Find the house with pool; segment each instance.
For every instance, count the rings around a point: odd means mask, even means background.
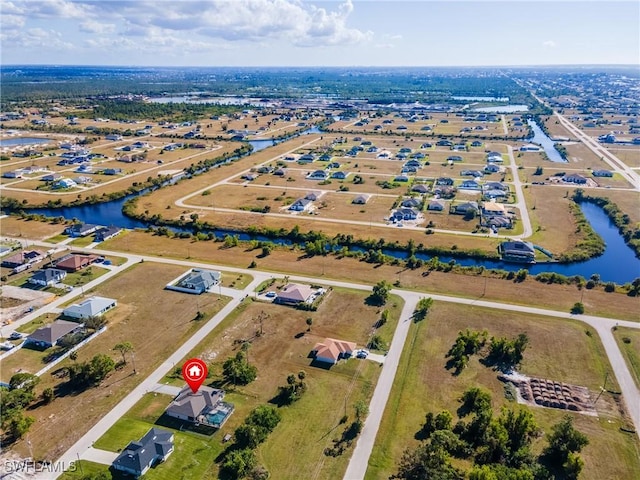
[[[209,426],[213,428],[220,429],[234,411],[234,405],[223,401],[225,391],[205,386],[201,386],[195,394],[189,386],[185,386],[178,394],[164,412],[169,416],[188,422],[201,425]]]

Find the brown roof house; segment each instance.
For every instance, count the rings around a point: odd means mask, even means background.
[[[83,327],[83,324],[62,320],[57,320],[52,323],[38,329],[28,336],[25,343],[34,345],[40,348],[49,348],[56,344],[62,337]]]
[[[185,386],[179,393],[168,407],[165,412],[169,416],[193,423],[208,425],[220,429],[234,410],[234,405],[221,401],[224,397],[224,391],[206,386],[201,386],[195,394],[189,386]]]
[[[283,304],[289,304],[293,305],[310,301],[317,292],[308,285],[291,283],[283,287],[281,291],[277,295],[274,303]]]
[[[95,255],[76,254],[72,254],[67,256],[60,260],[56,264],[56,268],[64,270],[70,272],[74,272],[79,270],[97,261],[99,257]]]
[[[312,352],[316,361],[335,364],[342,358],[349,358],[356,349],[356,343],[329,338],[325,338],[324,342],[320,342],[315,345]]]

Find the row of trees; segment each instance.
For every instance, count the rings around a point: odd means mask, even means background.
[[[454,425],[452,412],[445,410],[436,414],[429,412],[417,436],[422,442],[417,448],[406,450],[393,479],[420,480],[430,478],[442,480],[460,480],[467,478],[474,480],[544,480],[554,478],[577,479],[583,467],[583,462],[578,453],[589,443],[587,437],[573,427],[572,417],[568,415],[555,425],[547,436],[547,445],[539,456],[533,455],[532,443],[543,434],[530,410],[522,408],[516,410],[503,408],[498,416],[493,415],[491,396],[487,391],[474,387],[465,391],[460,399],[461,406],[458,410],[458,420]],[[470,460],[474,466],[468,473],[453,465],[452,458]]]

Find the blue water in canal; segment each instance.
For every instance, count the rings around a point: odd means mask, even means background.
[[[17,138],[12,138],[0,139],[0,147],[6,147],[24,145],[29,145],[42,144],[49,143],[53,141],[52,139],[41,138],[31,137],[19,137]]]

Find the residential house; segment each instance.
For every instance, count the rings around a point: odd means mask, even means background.
[[[114,141],[119,141],[123,139],[123,136],[118,134],[109,134],[105,136],[106,141],[107,140]]]
[[[484,167],[484,171],[487,173],[497,173],[501,170],[499,166],[493,163],[489,163]]]
[[[64,320],[57,320],[50,324],[39,328],[27,337],[25,343],[35,345],[36,347],[45,349],[56,345],[59,340],[66,335],[74,332],[83,328],[83,324]]]
[[[321,194],[316,192],[308,192],[310,193],[306,194],[304,198],[307,200],[314,201],[315,201],[319,198]]]
[[[471,147],[482,147],[483,145],[484,144],[480,141],[478,140],[471,142]]]
[[[201,386],[195,394],[187,385],[178,394],[165,410],[166,415],[188,422],[206,425],[220,429],[235,409],[233,405],[222,401],[224,397],[224,391],[206,386]]]
[[[84,237],[89,235],[93,233],[101,227],[99,225],[84,223],[77,223],[65,228],[64,233],[72,237]]]
[[[422,202],[416,198],[407,198],[409,199],[404,199],[401,203],[402,208],[403,207],[412,208],[418,208],[421,206]]]
[[[486,157],[486,163],[503,163],[503,159],[501,154],[498,152],[492,151],[494,152],[489,152]]]
[[[525,145],[521,146],[519,150],[522,152],[535,151],[540,151],[541,149],[541,147],[537,145],[533,144],[527,144],[529,145]]]
[[[454,184],[454,180],[452,178],[446,177],[441,177],[437,178],[435,183],[436,185],[445,186],[451,186]]]
[[[461,189],[474,190],[480,190],[481,188],[480,184],[477,181],[473,180],[464,180],[460,186]]]
[[[67,273],[63,270],[52,268],[46,268],[35,273],[28,279],[28,283],[45,287],[53,285],[59,283],[66,277]]]
[[[123,231],[120,227],[111,226],[109,227],[104,227],[96,231],[94,239],[96,242],[100,242],[108,240],[114,237]]]
[[[428,207],[427,205],[427,210],[434,211],[444,211],[446,204],[443,200],[439,200],[437,199],[429,202]]]
[[[283,304],[289,304],[310,303],[315,296],[317,295],[318,291],[313,289],[309,286],[304,284],[300,284],[290,283],[281,289],[276,298],[274,303]]]
[[[421,168],[422,166],[421,162],[417,160],[413,159],[411,159],[404,164],[404,167]]]
[[[98,261],[99,257],[95,255],[85,254],[70,254],[56,261],[56,268],[64,270],[68,272],[73,272],[78,271],[97,261]]]
[[[13,268],[18,268],[24,265],[31,265],[40,261],[45,258],[44,254],[40,251],[36,250],[24,250],[3,259],[1,265],[2,267]]]
[[[278,176],[285,176],[286,174],[286,170],[281,168],[277,168],[273,173],[273,175]]]
[[[74,304],[64,309],[62,313],[65,317],[81,319],[85,319],[102,315],[117,305],[117,300],[98,296],[93,296],[84,300],[78,304]]]
[[[608,170],[594,170],[593,169],[592,174],[594,177],[613,177],[613,172],[612,172]]]
[[[405,175],[398,175],[400,176],[396,176],[394,179],[395,182],[408,182],[410,178]]]
[[[567,183],[582,184],[586,184],[587,182],[587,178],[579,174],[573,173],[574,174],[570,174],[563,176],[562,180]]]
[[[392,216],[392,220],[399,221],[409,221],[416,220],[418,215],[416,211],[411,208],[399,208],[393,212]]]
[[[427,185],[421,184],[416,184],[418,185],[414,185],[411,190],[412,192],[416,192],[421,194],[425,194],[429,192],[429,187],[428,189]]]
[[[483,203],[482,210],[482,216],[506,216],[506,211],[505,206],[502,204],[490,201],[488,201]]]
[[[356,348],[356,343],[331,338],[327,338],[322,342],[320,342],[315,345],[311,352],[315,360],[321,362],[335,364],[341,359],[351,357]]]
[[[368,196],[364,195],[358,195],[352,200],[352,204],[362,205],[366,204],[368,200]]]
[[[440,140],[435,144],[438,146],[446,146],[450,147],[454,144],[451,141],[447,140]]]
[[[476,178],[483,177],[483,172],[476,170],[462,170],[461,172],[461,176],[470,176]]]
[[[312,180],[326,180],[328,177],[328,173],[323,170],[317,170],[313,172],[309,174],[308,174],[306,178]]]
[[[497,190],[508,191],[509,189],[508,185],[505,184],[500,182],[487,182],[487,183],[483,185],[483,189],[486,190]]]
[[[221,273],[217,271],[193,268],[189,271],[174,284],[167,284],[166,289],[187,293],[198,294],[198,295],[208,291],[213,287],[219,284],[221,280]]]
[[[305,211],[307,209],[311,206],[311,200],[309,200],[305,198],[300,198],[302,199],[298,199],[289,206],[289,210],[299,212]]]
[[[306,164],[314,162],[316,158],[315,155],[308,153],[310,154],[305,154],[300,156],[298,159],[298,163],[302,164]]]
[[[62,176],[61,174],[53,173],[52,174],[48,174],[41,177],[41,180],[47,182],[53,182],[58,180],[62,178]]]
[[[62,189],[73,188],[77,186],[76,182],[70,179],[66,178],[62,178],[54,183],[52,187],[52,188],[57,189]]]
[[[18,169],[10,171],[4,172],[2,176],[5,178],[22,178],[25,173],[26,173],[24,169]]]
[[[466,215],[471,209],[476,213],[478,212],[478,203],[474,201],[468,201],[470,202],[465,202],[455,205],[453,209],[452,213],[457,214]]]
[[[463,160],[463,158],[461,156],[457,155],[452,155],[447,157],[447,161],[458,162],[462,162]]]
[[[137,478],[143,475],[153,466],[165,461],[174,450],[174,436],[173,432],[153,427],[138,441],[132,441],[122,450],[112,464],[113,469],[132,475]]]
[[[117,175],[122,173],[122,169],[118,168],[107,168],[102,171],[102,173],[105,175]]]
[[[523,241],[505,241],[500,244],[499,251],[503,260],[525,263],[535,263],[535,250],[532,243]]]
[[[484,197],[491,199],[505,199],[508,197],[508,193],[506,191],[499,189],[492,189],[486,190],[486,188],[483,192]]]

